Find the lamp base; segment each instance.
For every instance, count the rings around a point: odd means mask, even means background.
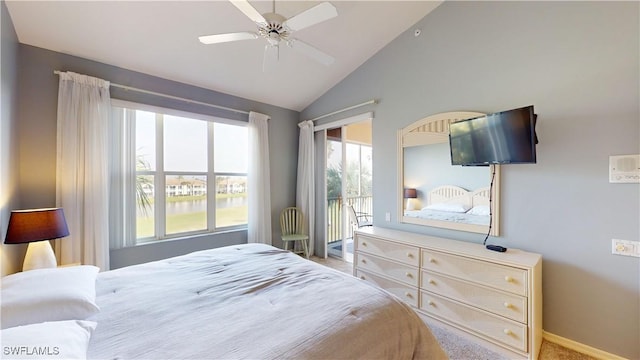
[[[44,268],[54,268],[58,265],[52,248],[49,241],[39,241],[37,242],[33,242],[28,245],[23,264],[23,271]]]
[[[411,211],[416,210],[412,200],[411,198],[407,198],[406,201],[406,206],[405,210],[407,211]]]

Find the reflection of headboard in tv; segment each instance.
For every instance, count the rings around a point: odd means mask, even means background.
[[[471,208],[480,205],[489,205],[490,201],[490,188],[488,187],[479,188],[474,191],[469,191],[460,187],[452,185],[445,185],[443,186],[437,187],[428,192],[427,197],[427,205],[443,203],[457,203],[465,205]]]

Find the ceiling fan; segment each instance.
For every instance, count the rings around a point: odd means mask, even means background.
[[[261,14],[246,0],[228,0],[257,25],[257,32],[242,32],[200,36],[199,41],[204,44],[212,44],[235,41],[263,38],[267,40],[265,47],[265,58],[263,64],[263,69],[267,62],[273,59],[278,60],[279,56],[279,46],[282,42],[294,49],[327,66],[331,65],[334,61],[333,57],[302,41],[291,36],[294,32],[322,22],[337,16],[337,10],[330,2],[323,2],[288,19],[275,12],[275,0],[273,2],[273,12]]]

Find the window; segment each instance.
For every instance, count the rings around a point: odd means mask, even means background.
[[[138,104],[115,102],[113,119],[116,125],[115,137],[122,140],[113,142],[120,146],[121,160],[114,166],[129,170],[122,171],[122,191],[116,196],[122,201],[111,206],[122,206],[120,213],[123,230],[114,229],[122,234],[125,246],[222,230],[246,227],[248,215],[247,200],[248,134],[247,123],[150,107]],[[136,174],[126,180],[128,172]]]

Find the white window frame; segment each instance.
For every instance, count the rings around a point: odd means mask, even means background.
[[[215,163],[214,124],[219,123],[237,126],[247,127],[249,123],[240,121],[210,116],[116,99],[112,99],[111,103],[113,107],[152,112],[156,114],[156,122],[155,139],[156,153],[155,170],[140,171],[136,170],[135,175],[151,175],[154,179],[154,236],[150,237],[138,238],[135,229],[130,233],[135,237],[131,243],[138,245],[168,240],[177,240],[205,234],[210,234],[235,230],[247,230],[247,224],[220,227],[216,227],[216,177],[221,176],[241,176],[248,177],[248,173],[215,172]],[[164,171],[164,122],[163,115],[169,115],[204,121],[207,121],[207,145],[208,151],[206,172]],[[166,182],[166,176],[207,176],[207,229],[171,234],[166,234]],[[136,211],[130,211],[126,221],[135,228],[136,222]],[[135,143],[132,149],[128,152],[135,157]],[[133,134],[129,135],[135,137],[135,129]]]

